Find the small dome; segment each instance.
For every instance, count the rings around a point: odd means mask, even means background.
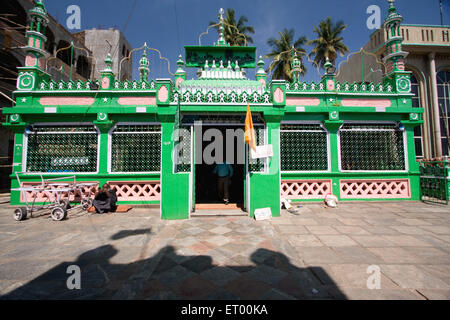
[[[143,56],[140,60],[140,66],[147,67],[149,66],[149,62],[148,58],[147,58]]]
[[[145,68],[149,66],[149,61],[147,57],[146,48],[145,48],[141,59],[140,60],[140,65],[141,67],[145,67]]]

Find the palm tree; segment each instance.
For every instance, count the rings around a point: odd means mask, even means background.
[[[302,61],[302,56],[307,53],[303,47],[307,42],[307,38],[304,36],[299,37],[294,43],[294,29],[289,30],[286,28],[279,32],[280,39],[272,38],[268,39],[267,44],[272,47],[272,52],[263,56],[266,58],[271,58],[273,59],[267,71],[273,71],[272,79],[283,79],[292,82],[293,79],[292,74],[292,63],[293,59],[292,50],[296,51],[301,64],[301,75],[304,76],[307,70]]]
[[[314,62],[323,68],[327,57],[334,66],[335,64],[338,53],[342,56],[349,51],[346,45],[342,42],[343,38],[341,34],[347,27],[342,20],[334,24],[329,16],[327,19],[320,22],[318,27],[314,26],[314,31],[317,35],[317,39],[312,40],[307,43],[309,45],[315,45],[312,51],[309,55],[309,57],[314,57]]]
[[[224,37],[226,42],[233,46],[242,46],[250,44],[248,43],[253,43],[253,39],[247,34],[255,34],[254,27],[245,25],[248,21],[247,17],[241,16],[236,23],[235,16],[235,10],[228,8],[225,13],[224,22]],[[210,25],[216,25],[218,22],[210,22],[209,26]],[[219,30],[218,24],[215,28]]]

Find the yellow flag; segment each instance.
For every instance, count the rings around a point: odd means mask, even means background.
[[[247,112],[245,122],[245,142],[248,143],[251,148],[255,151],[256,151],[256,141],[251,112],[250,109],[249,104],[248,102],[247,108]]]

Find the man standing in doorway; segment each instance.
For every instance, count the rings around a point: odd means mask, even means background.
[[[215,168],[213,172],[215,174],[217,174],[218,178],[218,191],[219,199],[223,199],[224,203],[227,205],[229,202],[229,186],[231,183],[231,178],[233,175],[233,169],[231,165],[225,162],[223,163],[218,163]]]

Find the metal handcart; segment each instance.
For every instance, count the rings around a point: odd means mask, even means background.
[[[20,181],[19,173],[16,173],[17,181],[21,187],[12,189],[12,191],[20,191],[23,199],[25,203],[25,207],[15,208],[13,217],[17,221],[25,220],[29,215],[30,219],[35,211],[50,210],[51,218],[55,221],[60,221],[66,218],[68,212],[81,207],[84,210],[88,210],[92,204],[92,187],[96,186],[98,183],[77,182],[75,176],[55,178],[56,179],[44,179],[41,174],[41,184],[32,186],[23,186]],[[35,205],[39,194],[43,194],[45,201],[43,205]],[[79,195],[80,205],[71,205],[70,197],[73,195],[74,202]],[[89,193],[84,196],[83,188],[88,187]],[[29,198],[29,192],[32,196],[32,199]],[[72,181],[66,181],[74,179]]]

